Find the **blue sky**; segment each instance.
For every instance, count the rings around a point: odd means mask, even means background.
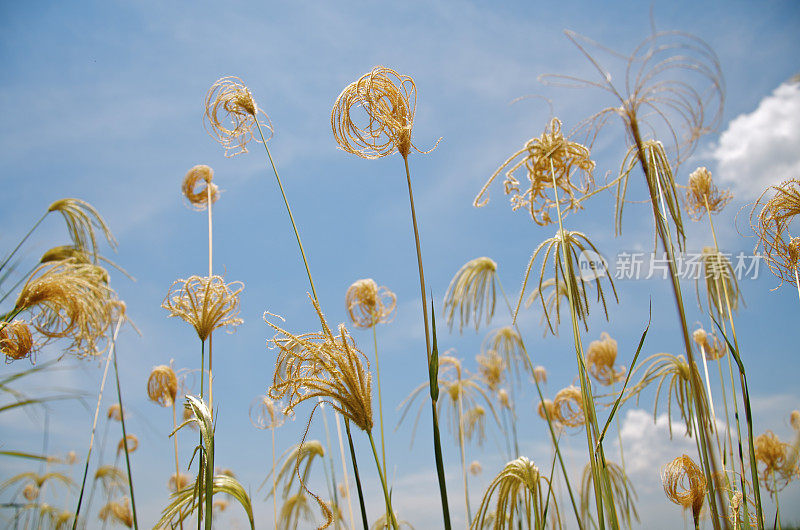
[[[464,262],[485,254],[499,263],[499,276],[513,298],[532,250],[555,229],[535,227],[523,213],[511,211],[498,181],[486,209],[473,209],[472,200],[490,174],[528,139],[541,134],[551,113],[542,99],[511,100],[531,93],[548,97],[567,128],[613,102],[598,91],[545,88],[536,79],[545,72],[592,77],[596,73],[561,31],[570,28],[625,54],[651,32],[651,7],[647,3],[405,2],[400,4],[215,2],[173,3],[167,2],[9,3],[0,6],[0,100],[5,125],[0,132],[4,206],[0,212],[2,249],[10,249],[51,202],[65,196],[86,199],[101,211],[120,242],[114,260],[136,277],[136,283],[116,274],[112,281],[142,334],[124,330],[119,345],[122,386],[141,445],[134,457],[140,523],[152,526],[165,503],[171,417],[145,399],[145,383],[151,367],[174,360],[176,367],[198,367],[198,341],[190,327],[167,316],[159,306],[173,280],[206,271],[206,217],[186,207],[179,192],[182,176],[195,164],[210,164],[223,195],[214,208],[215,272],[245,283],[240,329],[215,340],[215,404],[218,408],[218,463],[234,470],[253,493],[259,527],[269,527],[272,507],[256,489],[268,471],[270,436],[251,427],[247,407],[271,383],[273,354],[264,344],[273,334],[260,318],[265,310],[285,316],[288,329],[303,333],[315,327],[305,276],[278,191],[260,146],[252,144],[250,153],[229,159],[202,127],[203,97],[216,78],[231,74],[243,78],[276,128],[270,144],[302,234],[323,307],[331,323],[345,321],[344,292],[355,279],[370,277],[398,294],[397,318],[379,329],[385,405],[392,428],[399,416],[393,409],[426,375],[415,256],[401,158],[365,161],[338,150],[330,131],[329,112],[340,89],[379,63],[415,78],[419,94],[413,139],[423,150],[443,139],[432,153],[411,158],[427,281],[439,311],[449,280]],[[656,27],[698,34],[716,51],[725,78],[726,104],[720,130],[707,136],[675,177],[682,184],[697,165],[706,165],[737,197],[715,220],[722,246],[730,252],[753,251],[746,208],[764,186],[798,174],[798,85],[781,85],[797,73],[799,5],[791,1],[767,2],[668,2],[651,6]],[[795,375],[797,294],[763,270],[760,278],[741,283],[747,307],[738,314],[737,326],[756,411],[756,432],[770,429],[788,439],[788,413],[800,406]],[[665,281],[619,281],[620,304],[611,308],[608,323],[595,310],[585,342],[608,330],[620,343],[620,363],[628,364],[653,302],[653,326],[643,353],[681,352],[671,293]],[[411,451],[408,424],[390,436],[387,449],[399,512],[419,528],[435,528],[439,520],[429,427],[424,417]],[[657,467],[693,445],[665,440],[664,424],[641,421],[651,402],[627,405],[623,431],[644,460],[658,463],[631,473],[641,496],[643,522],[651,529],[680,523],[680,510],[663,499]],[[566,224],[589,234],[606,256],[651,249],[652,223],[646,206],[629,205],[622,238],[613,237],[613,197],[601,194]],[[577,375],[569,335],[543,338],[534,308],[521,321],[535,363],[548,367],[550,396]],[[81,406],[57,405],[51,418],[53,452],[85,451],[92,415]],[[518,401],[523,452],[539,463],[549,458],[546,439],[529,393]],[[597,178],[618,169],[626,146],[620,123],[611,122],[596,145]],[[4,442],[40,447],[42,418],[0,418]],[[83,389],[92,403],[101,373],[100,362],[84,361],[59,376],[58,385]],[[484,471],[471,485],[474,498],[504,463],[491,436],[500,436],[495,428],[484,448],[470,448],[470,459],[482,460]],[[449,335],[441,328],[440,347],[453,348],[471,370],[486,329]],[[54,218],[47,221],[24,248],[30,264],[44,251],[67,240],[62,224]],[[463,522],[457,447],[447,435],[447,467],[454,518]],[[356,435],[372,513],[377,514],[382,501],[365,437]],[[279,451],[300,439],[305,423],[302,411],[298,420],[278,430]],[[800,518],[800,489],[788,488],[781,498],[787,520]],[[689,226],[689,248],[697,250],[710,243],[706,221]],[[701,320],[690,282],[685,283],[689,320]],[[569,439],[577,474],[583,447],[579,434]],[[354,337],[371,356],[370,333],[355,330]],[[24,469],[22,463],[3,461],[3,477]],[[188,464],[191,439],[184,435],[182,452]],[[319,416],[309,436],[324,437]],[[509,318],[499,310],[492,327],[506,324]],[[245,523],[235,506],[227,520]]]

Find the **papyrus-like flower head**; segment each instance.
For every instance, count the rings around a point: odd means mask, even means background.
[[[0,352],[6,357],[6,362],[10,362],[28,357],[35,351],[36,345],[34,341],[29,326],[23,321],[19,320],[15,320],[11,322],[4,322],[0,321]]]
[[[212,181],[214,172],[213,169],[206,165],[196,165],[188,171],[182,183],[182,193],[192,207],[200,211],[204,210],[208,207],[209,193],[212,204],[219,199],[219,192],[218,188]],[[198,184],[202,181],[206,184],[198,189]]]
[[[209,134],[222,145],[225,150],[225,156],[230,157],[247,152],[247,143],[254,138],[253,127],[259,127],[266,128],[270,134],[264,139],[269,139],[272,132],[272,126],[268,116],[257,105],[250,91],[239,77],[229,76],[217,80],[208,91],[205,100],[204,123]]]
[[[413,79],[384,66],[376,66],[372,70],[347,86],[338,97],[331,112],[331,127],[335,139],[341,149],[365,159],[374,159],[386,156],[398,151],[405,159],[412,148],[418,152],[423,153],[410,141],[416,105],[416,88]],[[355,113],[363,112],[365,116],[361,117]]]
[[[243,284],[239,282],[225,283],[223,278],[217,275],[209,277],[192,276],[187,279],[181,279],[174,282],[162,303],[162,307],[170,312],[169,317],[178,316],[194,327],[201,341],[205,341],[211,332],[218,328],[225,327],[231,330],[243,322],[239,316],[239,295],[243,289]]]
[[[464,325],[470,325],[470,317],[477,331],[484,316],[488,325],[494,313],[496,301],[496,290],[495,283],[497,264],[491,259],[487,257],[481,257],[472,260],[463,265],[452,279],[449,285],[444,298],[444,308],[447,324],[452,329],[457,309],[459,316],[459,332],[463,329]]]
[[[617,342],[608,335],[608,333],[602,332],[600,340],[591,341],[586,356],[586,364],[589,371],[600,383],[606,386],[610,386],[623,379],[626,371],[624,367],[617,369],[614,368],[618,349]]]
[[[371,279],[360,279],[353,283],[348,289],[346,293],[345,306],[351,320],[356,327],[365,328],[370,328],[380,323],[386,323],[392,320],[396,306],[396,295],[384,286],[378,287],[375,281]]]
[[[718,213],[732,200],[733,196],[729,190],[721,190],[713,183],[711,172],[705,167],[700,167],[690,174],[685,197],[685,201],[687,213],[695,220],[699,220],[704,216],[707,211],[711,213]]]
[[[541,135],[530,140],[518,151],[509,157],[491,176],[474,200],[473,205],[478,208],[488,204],[488,188],[497,176],[505,170],[504,190],[511,198],[512,210],[527,208],[534,222],[541,226],[554,223],[549,211],[556,206],[555,198],[549,195],[554,187],[553,179],[558,189],[558,203],[563,214],[580,209],[582,197],[589,192],[593,184],[592,172],[596,164],[590,159],[590,149],[577,142],[571,141],[561,133],[561,121],[554,117],[549,126]],[[515,174],[521,170],[527,180],[523,185]],[[582,173],[581,181],[576,183],[572,180],[576,173]]]
[[[666,465],[661,474],[662,484],[666,495],[671,502],[681,505],[684,509],[691,508],[695,520],[699,515],[703,505],[707,487],[706,479],[701,468],[687,455],[681,455]]]
[[[178,391],[178,380],[174,371],[170,366],[164,365],[160,365],[153,368],[147,382],[147,393],[150,400],[164,407],[169,407],[173,405]]]

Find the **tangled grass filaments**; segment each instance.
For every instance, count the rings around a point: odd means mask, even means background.
[[[10,362],[28,357],[34,352],[37,346],[33,339],[29,326],[23,320],[15,320],[11,322],[0,322],[0,353],[5,356],[6,362]]]
[[[48,212],[58,212],[63,216],[69,233],[75,247],[80,250],[93,256],[96,263],[98,258],[96,228],[103,235],[112,248],[116,248],[116,242],[109,228],[97,210],[90,204],[83,200],[72,198],[66,198],[54,202],[48,207]]]
[[[110,521],[118,523],[129,528],[133,528],[133,516],[129,499],[125,498],[120,501],[112,501],[103,506],[99,512],[98,517],[105,522],[110,520]]]
[[[687,212],[693,220],[698,221],[704,216],[706,212],[713,213],[718,213],[732,200],[733,196],[731,192],[727,190],[720,190],[713,182],[711,172],[705,167],[700,167],[690,174],[685,196],[685,204]]]
[[[769,430],[755,438],[754,442],[755,450],[755,459],[765,465],[760,476],[763,485],[770,493],[774,494],[786,487],[789,482],[798,474],[797,462],[796,449],[789,444],[781,441],[773,432]],[[793,461],[794,465],[786,465]]]
[[[192,276],[187,279],[180,279],[173,283],[162,304],[162,308],[168,310],[170,317],[177,316],[193,326],[201,341],[205,341],[211,332],[219,328],[224,327],[231,330],[243,322],[239,316],[239,295],[245,286],[240,282],[232,282],[227,285],[222,277],[214,275],[209,277]]]
[[[216,202],[219,198],[219,191],[217,186],[212,181],[214,172],[208,165],[196,165],[187,172],[182,183],[182,193],[192,207],[200,211],[205,210],[208,206],[210,187],[210,199],[212,203]],[[199,189],[196,188],[201,181],[205,182],[205,185]]]
[[[139,443],[138,437],[133,434],[128,434],[120,440],[117,446],[117,454],[119,454],[126,450],[130,453],[134,452],[138,449]]]
[[[164,365],[159,365],[152,369],[147,384],[147,392],[149,399],[163,407],[169,407],[174,404],[178,390],[178,382],[177,377],[174,371],[170,366]]]
[[[791,236],[790,226],[795,217],[800,213],[800,179],[789,179],[778,185],[768,188],[755,203],[750,215],[750,223],[758,239],[754,253],[758,253],[759,248],[763,248],[763,257],[772,273],[782,281],[799,283],[797,268],[800,263],[800,238]],[[772,190],[775,194],[768,200],[764,202],[764,196]]]
[[[228,76],[219,79],[211,87],[206,95],[205,102],[204,124],[209,134],[222,145],[225,150],[225,156],[230,157],[247,152],[247,143],[254,138],[252,129],[262,127],[267,129],[270,134],[266,139],[271,138],[272,126],[267,114],[258,107],[250,91],[239,77]]]
[[[541,287],[538,287],[533,290],[525,302],[525,309],[530,308],[537,299],[541,297],[545,298],[545,292],[549,292],[544,300],[544,306],[546,310],[541,316],[540,323],[544,328],[544,332],[543,336],[546,336],[548,331],[555,336],[558,334],[558,327],[560,324],[560,312],[562,301],[568,305],[569,301],[568,286],[562,282],[557,283],[555,278],[550,278],[541,282]],[[555,313],[555,322],[553,323],[549,316]],[[584,323],[588,332],[588,324]]]
[[[596,165],[590,158],[590,149],[582,144],[571,141],[561,133],[561,121],[553,117],[548,130],[547,127],[540,137],[529,140],[521,149],[513,154],[494,172],[473,201],[475,207],[485,206],[489,200],[487,190],[496,177],[504,170],[506,178],[504,182],[505,194],[511,196],[512,211],[524,208],[528,209],[533,221],[540,226],[545,226],[554,222],[549,213],[552,208],[556,206],[556,201],[547,195],[547,190],[554,187],[553,178],[560,192],[558,200],[562,213],[581,209],[581,200],[591,189],[593,185],[592,172]],[[520,168],[524,168],[528,182],[523,189],[515,174]],[[578,184],[571,182],[575,171],[583,173],[583,180]]]
[[[606,332],[602,332],[600,340],[591,341],[586,356],[586,363],[588,371],[602,384],[606,386],[610,386],[623,379],[626,372],[624,366],[617,371],[614,367],[617,355],[617,342],[613,339]]]
[[[691,508],[697,529],[699,517],[703,504],[707,489],[706,479],[701,468],[688,456],[684,454],[666,465],[661,474],[662,484],[667,498],[674,503],[680,505],[685,509]]]
[[[497,265],[493,260],[487,257],[481,257],[472,260],[463,265],[455,275],[448,286],[444,299],[444,310],[448,326],[452,330],[457,308],[459,316],[459,332],[463,330],[464,325],[470,325],[470,317],[477,331],[485,314],[485,323],[489,324],[494,314],[496,299],[496,288],[495,284]]]
[[[416,107],[416,87],[413,79],[384,66],[376,66],[369,72],[347,86],[338,96],[331,113],[331,124],[333,135],[340,148],[347,152],[365,159],[375,159],[390,155],[396,151],[406,159],[412,148],[418,152],[425,153],[412,144],[411,135]],[[366,119],[360,123],[352,112],[359,107],[366,113]]]
[[[553,418],[563,425],[574,428],[583,426],[586,421],[581,392],[580,388],[573,385],[560,390],[553,401]],[[551,410],[547,410],[548,414]]]
[[[363,328],[370,328],[380,323],[386,323],[392,320],[396,306],[396,295],[384,286],[378,287],[375,281],[371,279],[359,279],[348,288],[345,298],[345,306],[351,320],[356,327]]]

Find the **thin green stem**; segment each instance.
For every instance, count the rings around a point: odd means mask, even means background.
[[[394,529],[398,530],[398,526],[391,503],[391,499],[387,487],[385,477],[381,470],[381,465],[371,431],[367,431],[370,443],[383,490],[385,501],[388,507],[388,517]]]
[[[116,341],[113,341],[110,347],[113,351],[112,355],[114,363],[114,367],[118,402],[121,413],[121,417],[120,421],[122,426],[123,440],[128,479],[129,488],[131,500],[134,528],[138,530],[137,514],[135,502],[133,482],[131,470],[125,422],[125,416],[120,384],[116,350]],[[119,318],[118,325],[122,321],[122,317]]]
[[[354,470],[354,475],[358,493],[363,525],[364,530],[369,530],[369,525],[365,505],[363,498],[362,486],[355,456],[355,452],[350,429],[349,419],[345,417],[344,420],[346,432],[348,436],[349,447],[351,455],[351,459]]]
[[[9,255],[6,257],[0,266],[0,272],[7,265],[10,260],[14,255],[21,247],[30,236],[43,221],[47,216],[50,212],[50,210],[47,210],[19,242]]]

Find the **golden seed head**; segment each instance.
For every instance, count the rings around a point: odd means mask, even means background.
[[[182,193],[192,207],[200,211],[205,210],[208,206],[210,191],[210,199],[213,204],[219,199],[219,191],[217,186],[212,183],[213,175],[213,169],[206,165],[196,165],[189,170],[184,178],[182,185]],[[202,180],[206,184],[197,190],[197,186]]]
[[[781,281],[795,282],[797,269],[800,258],[800,239],[791,237],[790,226],[795,217],[800,213],[800,179],[789,179],[776,186],[769,187],[755,204],[750,215],[751,226],[759,239],[754,252],[758,252],[759,247],[763,247],[763,257],[770,269]],[[764,195],[771,191],[775,191],[773,197],[764,202]],[[760,211],[756,213],[760,206]]]
[[[580,427],[584,425],[585,421],[581,391],[578,387],[572,385],[559,391],[556,395],[553,404],[555,418],[562,424],[569,427]]]
[[[181,473],[179,474],[172,474],[169,479],[167,486],[169,491],[173,493],[183,489],[189,485],[192,481],[192,477],[187,473]]]
[[[348,288],[345,301],[346,309],[353,324],[360,328],[370,328],[380,323],[387,323],[393,319],[396,306],[396,295],[384,286],[378,287],[375,281],[371,279],[359,279]]]
[[[795,410],[790,413],[790,424],[794,430],[800,432],[800,410]]]
[[[687,212],[694,220],[700,220],[707,211],[711,213],[718,213],[732,200],[733,196],[728,190],[720,190],[713,182],[711,173],[706,167],[700,167],[690,174],[685,197],[685,204]]]
[[[469,468],[469,472],[474,476],[481,474],[482,470],[482,466],[479,461],[475,460],[470,463]]]
[[[707,337],[708,337],[707,333],[703,328],[699,328],[693,332],[692,336],[695,343],[699,346],[706,347],[707,345]]]
[[[756,437],[754,441],[755,453],[755,458],[766,466],[765,473],[766,475],[781,468],[786,457],[786,450],[787,444],[783,443],[772,431],[768,431]]]
[[[6,322],[0,321],[0,351],[5,357],[7,362],[22,359],[31,355],[37,347],[34,341],[28,325],[23,320],[15,320],[11,322]]]
[[[608,335],[607,333],[603,332],[600,339],[590,343],[586,357],[586,363],[589,371],[602,385],[609,386],[625,378],[625,367],[615,370],[614,366],[618,351],[617,342]]]
[[[105,221],[94,207],[85,201],[73,198],[67,198],[56,201],[50,205],[47,212],[59,212],[63,217],[74,246],[77,250],[93,256],[95,263],[98,258],[98,245],[95,229],[99,229],[102,235],[107,241],[112,249],[116,248],[117,243]]]
[[[515,512],[519,506],[524,506],[525,511],[519,514],[519,518],[531,517],[530,506],[535,504],[537,499],[541,494],[540,481],[547,483],[547,479],[540,475],[538,468],[526,457],[522,456],[515,460],[507,463],[503,469],[493,480],[487,489],[482,499],[471,528],[485,528],[488,521],[494,521],[494,529],[503,530],[516,528],[514,524]],[[490,513],[491,503],[496,492],[497,498],[494,511]],[[510,514],[510,518],[506,519],[506,514]],[[503,514],[498,519],[497,514]]]
[[[543,399],[545,400],[539,402],[537,406],[537,413],[539,417],[547,421],[547,417],[549,416],[552,422],[558,422],[558,418],[556,414],[555,406],[552,400],[548,399]]]
[[[120,440],[117,447],[117,454],[124,452],[127,444],[127,449],[128,453],[132,453],[137,450],[139,445],[139,441],[137,436],[133,434],[129,434]]]
[[[23,497],[27,500],[31,502],[38,498],[39,492],[39,488],[36,484],[30,483],[23,488],[22,493]]]
[[[547,383],[547,371],[545,367],[537,364],[533,371],[533,376],[536,382],[541,383]]]
[[[505,170],[504,192],[511,197],[512,210],[527,208],[534,222],[541,226],[549,225],[554,222],[549,212],[556,207],[556,201],[548,195],[548,190],[552,190],[554,186],[553,179],[558,189],[558,201],[562,214],[582,208],[581,200],[591,189],[593,185],[592,172],[596,164],[590,159],[590,149],[579,143],[571,141],[561,133],[561,121],[554,117],[549,126],[540,137],[529,140],[524,147],[515,153],[502,164],[489,179],[474,200],[473,205],[478,208],[488,204],[488,187],[501,172]],[[524,188],[515,174],[520,170],[524,172],[527,179]],[[572,180],[576,173],[581,173],[583,177],[582,181],[576,185]]]
[[[480,354],[476,357],[479,367],[479,373],[491,391],[496,391],[503,382],[505,375],[506,365],[502,357],[495,350],[489,350],[484,354]],[[499,392],[505,392],[503,389]]]
[[[243,322],[239,316],[239,296],[245,286],[240,282],[233,282],[226,284],[223,278],[217,275],[209,277],[192,276],[185,280],[181,279],[174,282],[162,303],[162,308],[169,310],[169,317],[178,316],[194,327],[201,341],[205,341],[211,332],[219,328],[224,327],[231,331]]]
[[[275,402],[267,395],[263,395],[256,398],[252,403],[250,407],[250,420],[252,425],[258,429],[266,429],[277,428],[283,424],[286,416],[281,409],[280,404]]]
[[[416,88],[413,79],[384,66],[376,66],[368,73],[346,87],[337,98],[331,113],[331,127],[335,139],[341,149],[365,159],[374,159],[390,155],[397,150],[405,159],[412,149],[422,153],[411,141],[411,135],[416,105]],[[361,109],[366,115],[362,120],[352,114],[355,109]]]
[[[276,336],[270,342],[278,351],[273,383],[268,392],[270,398],[277,400],[287,397],[288,403],[285,410],[288,415],[301,403],[309,399],[320,398],[321,402],[328,403],[337,411],[363,430],[369,432],[373,427],[371,374],[366,356],[359,350],[343,324],[338,327],[339,334],[334,336],[323,315],[317,301],[311,299],[322,327],[322,332],[295,335],[267,321],[276,332]]]
[[[129,528],[133,528],[133,517],[130,502],[126,497],[123,500],[110,502],[103,506],[99,512],[98,517],[104,521],[110,521],[119,523]]]
[[[691,508],[695,519],[699,516],[704,500],[706,492],[706,479],[701,468],[695,464],[689,456],[683,454],[666,465],[661,474],[662,484],[666,495],[673,503],[678,504],[685,508]]]
[[[147,383],[147,393],[150,400],[164,407],[169,407],[174,404],[178,389],[178,382],[177,377],[174,371],[170,366],[164,365],[159,365],[152,370]]]
[[[254,100],[250,91],[238,77],[228,76],[217,80],[208,91],[205,100],[204,124],[209,134],[222,145],[225,150],[225,156],[229,157],[248,152],[246,144],[254,138],[253,128],[266,128],[269,134],[264,139],[268,140],[272,134],[272,126],[268,116],[259,108]]]
[[[121,421],[122,417],[122,413],[119,404],[116,403],[109,406],[107,413],[107,418],[116,421]]]
[[[495,283],[497,264],[491,259],[487,257],[481,257],[472,260],[463,265],[451,280],[444,298],[444,310],[448,326],[452,330],[454,320],[457,310],[459,317],[459,332],[463,330],[464,325],[469,325],[471,317],[477,332],[484,315],[487,326],[490,322],[494,313],[496,301],[496,290]]]

